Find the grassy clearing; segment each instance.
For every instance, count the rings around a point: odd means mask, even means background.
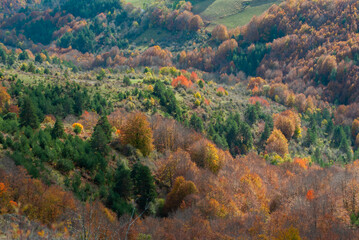
[[[214,22],[218,24],[223,24],[227,26],[229,28],[234,28],[238,26],[242,26],[246,24],[251,20],[253,16],[258,16],[260,15],[268,9],[274,4],[279,4],[282,2],[279,0],[277,1],[276,1],[264,4],[249,6],[243,11],[233,15],[215,20]]]
[[[242,26],[246,24],[251,20],[253,16],[259,16],[274,4],[279,4],[283,0],[206,0],[198,1],[193,4],[193,13],[198,14],[203,18],[211,23],[208,27],[210,31],[216,24],[223,24],[230,28],[234,28],[238,26]],[[153,31],[143,33],[142,41],[144,42],[148,41],[153,38],[155,42],[163,36],[163,34],[159,34]],[[137,7],[142,7],[145,2],[149,3],[155,0],[125,0],[131,3]]]
[[[242,26],[246,24],[251,20],[253,16],[259,16],[274,4],[280,4],[283,0],[253,0],[250,2],[246,0],[209,0],[207,1],[202,1],[194,4],[194,12],[199,14],[205,19],[212,23],[207,27],[210,31],[216,24],[223,24],[230,28],[234,28],[238,26]]]

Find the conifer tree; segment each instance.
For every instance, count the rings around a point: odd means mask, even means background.
[[[131,171],[124,166],[124,164],[119,164],[119,165],[116,171],[115,178],[115,184],[113,188],[113,191],[118,194],[118,196],[126,200],[130,199],[130,198],[132,194],[133,185],[131,177]]]
[[[52,138],[61,138],[63,137],[65,133],[64,132],[64,127],[62,121],[58,118],[56,118],[56,121],[54,126],[51,132]]]
[[[111,141],[112,128],[110,124],[106,115],[103,115],[99,120],[94,129],[95,132],[98,128],[102,128],[102,129],[108,140],[108,142]]]
[[[148,204],[154,200],[157,194],[155,188],[154,179],[149,168],[139,163],[136,163],[133,167],[131,174],[131,176],[133,181],[134,189],[134,193],[136,201],[136,202],[141,210],[145,210],[148,206]]]
[[[29,97],[25,97],[23,100],[22,106],[20,114],[20,122],[21,126],[29,126],[34,129],[38,128],[39,126],[39,121],[38,117],[36,113],[36,110],[30,98]]]

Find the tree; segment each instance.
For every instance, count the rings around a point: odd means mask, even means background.
[[[20,115],[20,122],[21,126],[29,126],[34,129],[35,129],[39,127],[39,121],[38,117],[36,113],[36,110],[33,104],[31,99],[29,97],[25,97],[22,102],[22,105]]]
[[[97,128],[96,127],[91,137],[91,147],[96,151],[103,155],[106,155],[108,151],[108,145],[109,141],[108,137],[101,126]]]
[[[347,135],[346,137],[345,131],[344,131],[342,126],[336,126],[334,129],[331,143],[332,147],[339,148],[340,145],[342,141],[342,139],[347,139]]]
[[[108,142],[111,141],[112,129],[111,125],[110,124],[106,115],[103,115],[99,120],[94,128],[94,132],[95,131],[99,128],[103,128],[102,129],[106,136],[108,140]]]
[[[203,132],[204,130],[203,122],[201,118],[199,117],[194,113],[191,117],[190,121],[190,125],[194,128],[193,129],[199,132]]]
[[[20,53],[18,57],[18,59],[24,61],[24,60],[28,60],[29,59],[28,52],[26,51],[24,51]]]
[[[42,64],[44,60],[43,59],[41,55],[42,54],[36,54],[35,58],[35,62],[37,62],[41,64],[41,62]]]
[[[273,128],[273,122],[271,118],[265,121],[265,125],[264,130],[261,136],[261,141],[262,143],[266,141],[269,137]]]
[[[144,156],[148,156],[152,152],[153,148],[153,136],[151,128],[146,116],[142,113],[136,113],[130,115],[127,120],[125,124],[121,128],[121,140],[124,145],[129,144],[138,149],[139,149]]]
[[[257,122],[259,118],[260,105],[258,104],[255,105],[249,104],[245,112],[245,116],[247,123],[251,125]]]
[[[62,121],[61,122],[60,118],[56,118],[56,121],[54,126],[51,132],[51,134],[54,139],[57,138],[61,138],[63,137],[65,133],[64,131],[64,127]]]
[[[166,215],[170,212],[174,211],[179,208],[184,199],[189,195],[193,194],[198,192],[198,191],[195,185],[192,181],[187,181],[181,176],[176,178],[174,185],[171,191],[167,196],[166,201],[164,207],[164,211]]]
[[[133,167],[132,171],[131,172],[131,177],[133,181],[133,186],[134,186],[133,190],[136,202],[141,210],[145,210],[148,208],[148,204],[154,200],[157,194],[155,188],[154,179],[149,168],[139,163],[136,163]]]
[[[117,193],[119,197],[120,197],[126,200],[129,200],[132,195],[133,185],[131,177],[131,172],[128,168],[127,169],[123,163],[121,163],[116,170],[115,176],[114,183],[113,191]]]
[[[75,123],[72,125],[73,129],[73,131],[76,132],[74,133],[78,135],[79,134],[83,131],[83,125],[79,123]]]
[[[281,131],[275,128],[270,136],[267,141],[266,151],[269,153],[276,153],[283,157],[287,154],[288,154],[288,142],[284,135],[283,135]]]
[[[193,16],[189,23],[189,30],[192,31],[197,31],[202,28],[204,24],[202,18],[198,15],[194,15],[196,16]]]
[[[130,78],[127,76],[125,76],[123,80],[123,83],[127,86],[131,86],[132,83],[131,82]]]
[[[222,163],[221,152],[216,148],[214,144],[206,140],[199,140],[191,146],[190,151],[191,160],[197,164],[197,166],[204,168],[209,169],[212,173],[217,174],[221,167]]]
[[[7,92],[5,87],[0,86],[0,112],[2,112],[5,108],[7,106],[10,104],[10,100],[11,98],[9,94]]]
[[[295,228],[291,226],[290,228],[285,229],[278,231],[275,238],[273,239],[278,240],[301,240],[301,238],[298,229]]]
[[[229,37],[228,31],[226,26],[221,24],[222,25],[217,25],[212,31],[212,38],[217,41],[220,42],[222,42],[230,38]]]
[[[280,130],[285,136],[289,141],[294,135],[296,131],[296,129],[300,129],[300,119],[297,113],[294,112],[290,110],[288,110],[274,116],[274,127]]]
[[[358,118],[354,120],[352,124],[351,132],[353,137],[356,137],[359,133],[359,120]]]

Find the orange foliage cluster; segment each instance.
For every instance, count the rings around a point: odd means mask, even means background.
[[[191,81],[193,82],[197,82],[198,78],[198,76],[196,72],[192,72],[190,78]]]
[[[258,103],[265,107],[269,107],[269,105],[268,101],[260,97],[254,96],[255,97],[251,97],[249,100],[250,104],[256,105],[254,104]]]
[[[311,201],[315,198],[314,191],[315,190],[312,189],[308,190],[308,191],[306,195],[307,200],[310,201]]]
[[[294,157],[293,162],[298,165],[302,168],[304,169],[308,169],[308,163],[309,165],[308,159],[304,158],[295,158]]]
[[[190,88],[193,84],[191,80],[188,80],[185,76],[181,75],[177,77],[173,79],[173,80],[171,84],[173,87],[177,87],[179,85],[185,86],[186,88]]]

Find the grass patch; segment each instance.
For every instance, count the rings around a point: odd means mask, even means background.
[[[215,20],[215,23],[219,24],[223,24],[227,26],[229,28],[234,28],[238,26],[242,26],[246,24],[251,20],[253,16],[258,16],[260,15],[268,9],[274,4],[279,4],[283,1],[278,0],[273,2],[262,4],[250,5],[244,10],[243,11],[233,15]]]

